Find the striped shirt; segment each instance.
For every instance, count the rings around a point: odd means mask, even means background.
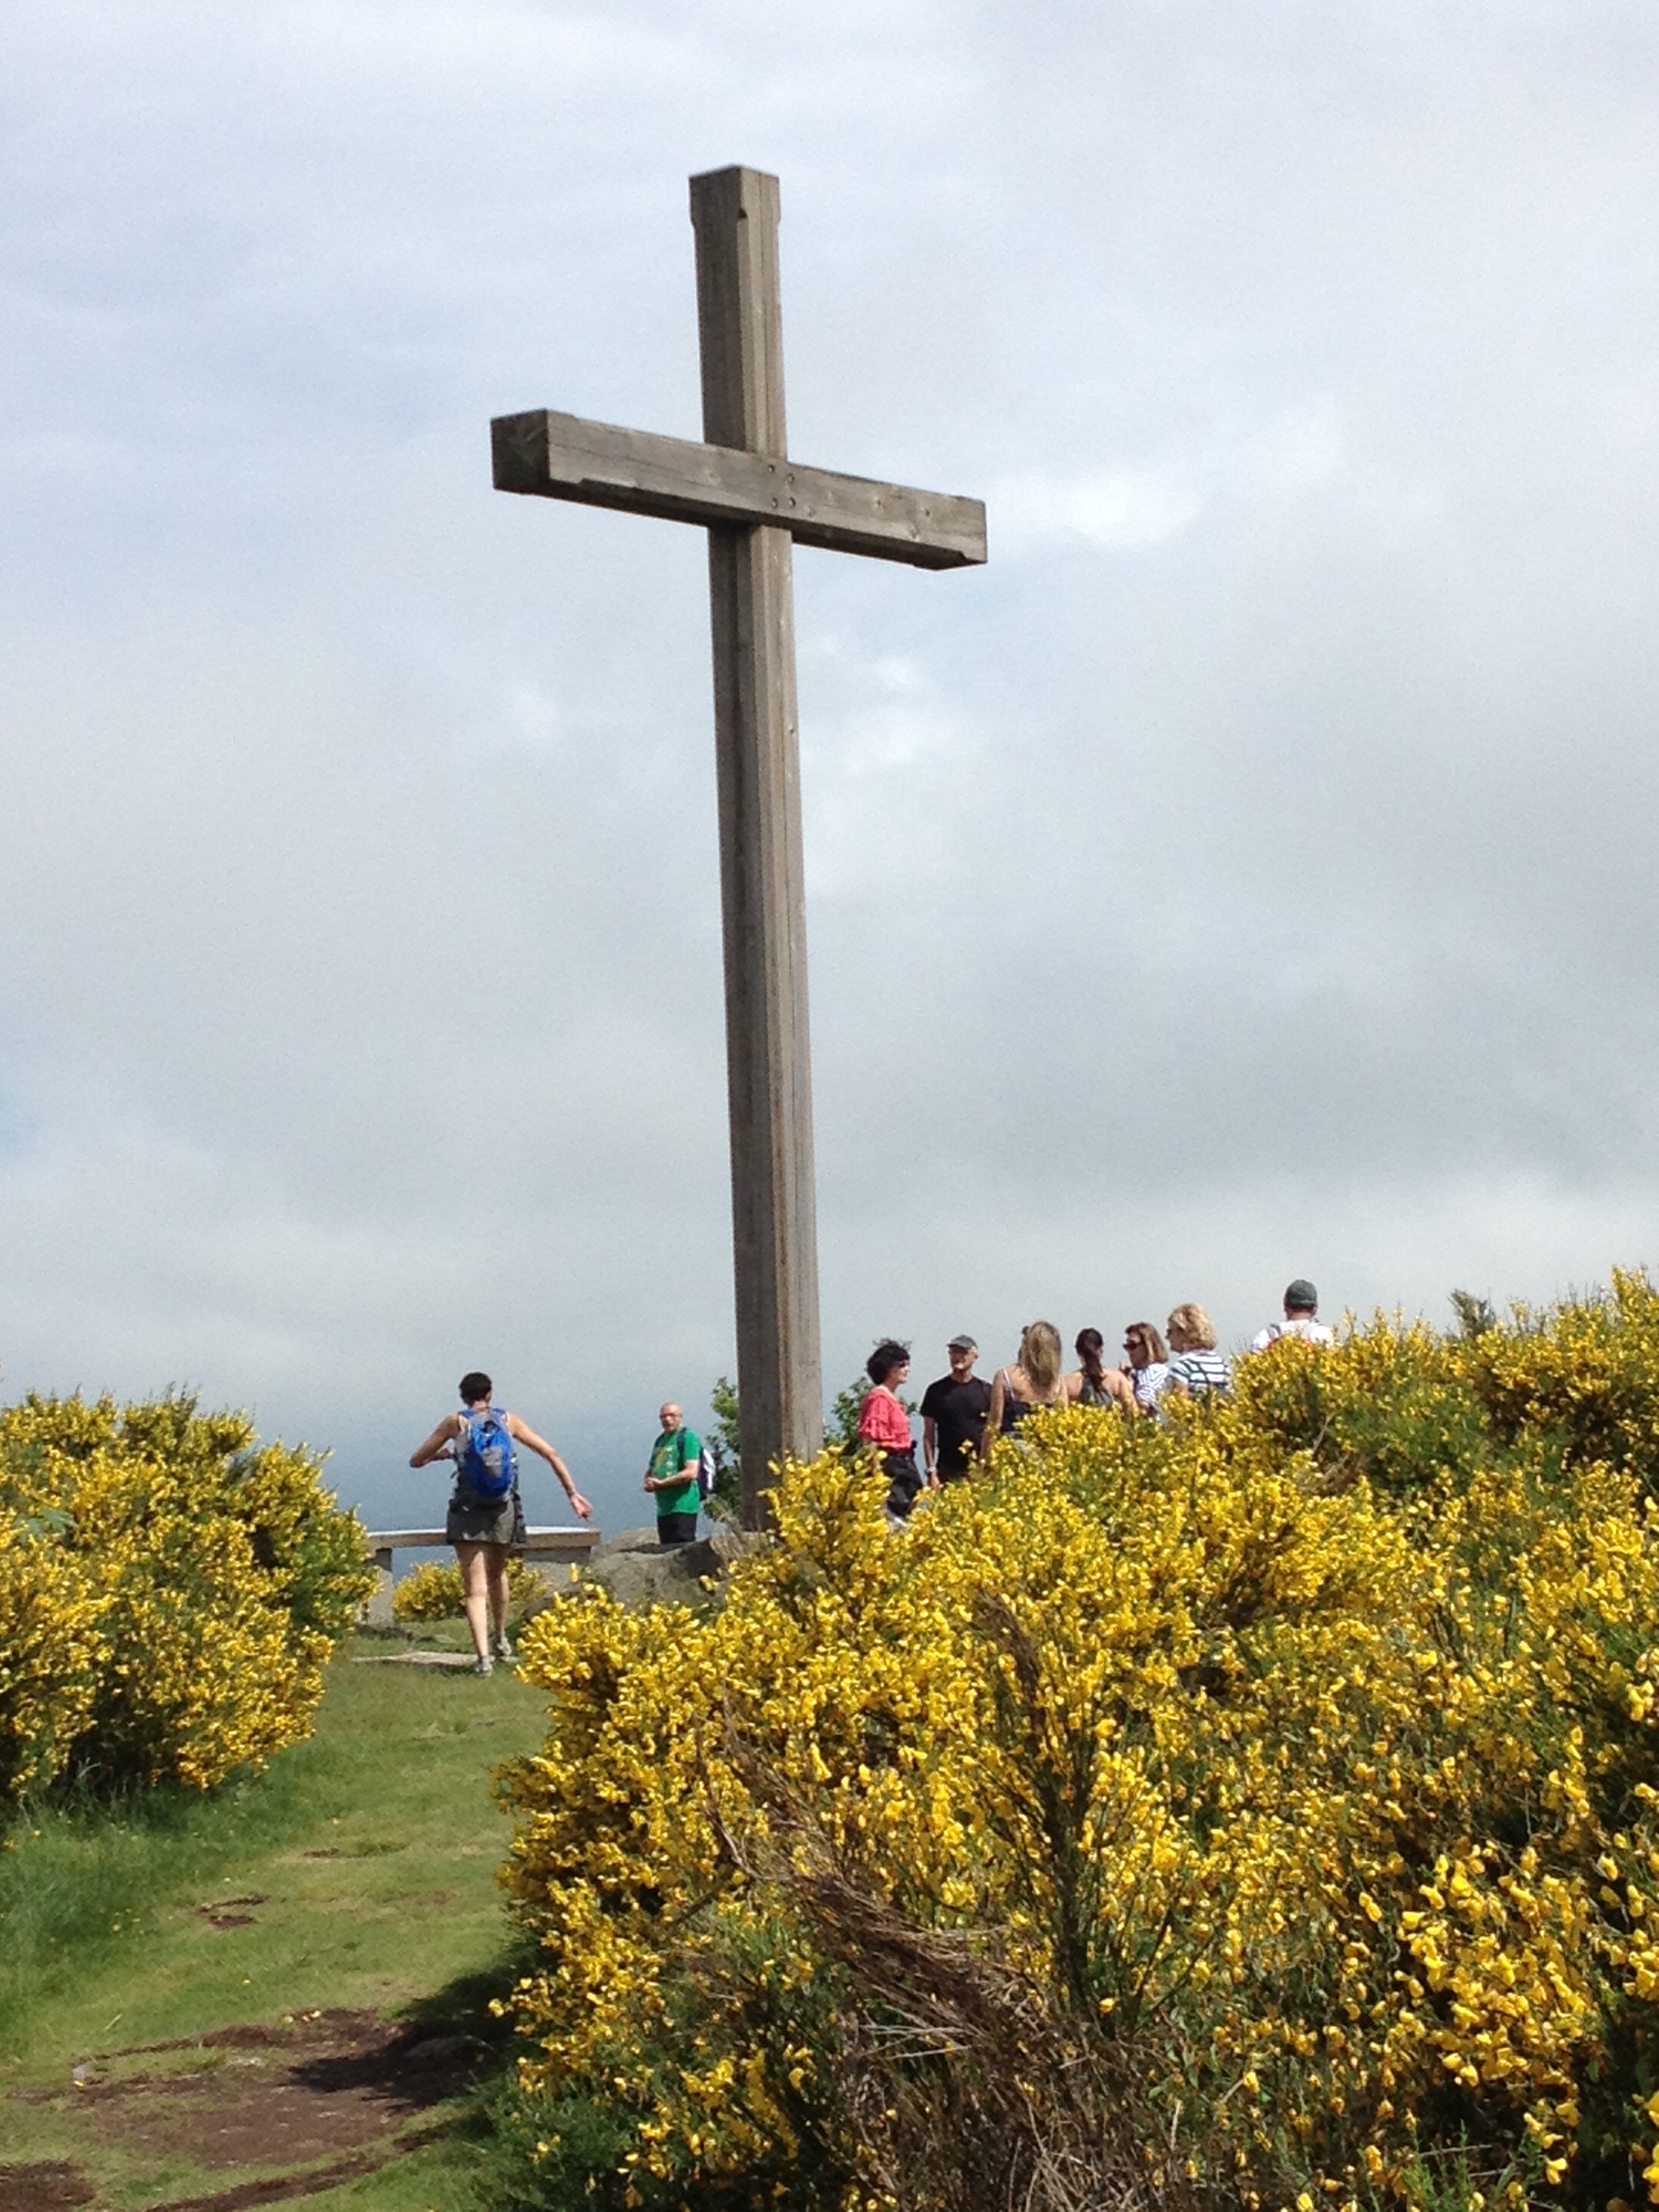
[[[1129,1369],[1129,1375],[1135,1399],[1143,1411],[1152,1412],[1169,1380],[1170,1371],[1167,1363],[1153,1360],[1143,1367]]]
[[[1215,1350],[1195,1350],[1172,1354],[1169,1365],[1169,1384],[1184,1384],[1193,1397],[1200,1397],[1212,1393],[1224,1394],[1231,1390],[1232,1375],[1231,1362]]]

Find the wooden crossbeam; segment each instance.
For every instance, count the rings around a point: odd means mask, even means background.
[[[823,1437],[805,927],[791,565],[794,542],[943,571],[986,561],[985,513],[981,502],[805,467],[787,458],[775,177],[738,166],[692,178],[690,199],[696,242],[704,442],[675,440],[538,409],[493,421],[494,483],[500,489],[705,526],[708,531],[720,848],[741,1464],[745,1527],[765,1526],[773,1473],[781,1458],[811,1458]]]
[[[978,499],[933,493],[807,466],[781,456],[636,431],[546,409],[495,418],[491,424],[495,488],[702,525],[781,525],[797,542],[938,570],[983,563],[987,557],[985,507]]]

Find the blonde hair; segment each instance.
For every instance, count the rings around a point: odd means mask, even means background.
[[[1046,1399],[1053,1394],[1061,1374],[1061,1342],[1055,1325],[1045,1321],[1036,1321],[1027,1326],[1022,1335],[1019,1361],[1035,1396]]]
[[[1173,1309],[1169,1316],[1167,1326],[1171,1334],[1179,1329],[1188,1340],[1192,1348],[1209,1351],[1216,1349],[1217,1340],[1213,1324],[1205,1309],[1194,1303],[1184,1303]]]

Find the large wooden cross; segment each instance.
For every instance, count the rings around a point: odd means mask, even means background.
[[[696,233],[704,441],[698,444],[538,410],[492,422],[495,488],[704,525],[708,526],[719,799],[741,1459],[745,1525],[761,1526],[775,1462],[814,1454],[823,1436],[806,957],[792,593],[793,541],[940,569],[985,561],[983,504],[802,466],[787,459],[777,240],[779,193],[775,177],[735,167],[690,179],[691,216]]]

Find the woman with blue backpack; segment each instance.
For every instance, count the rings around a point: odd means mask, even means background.
[[[583,1519],[591,1518],[592,1506],[576,1488],[568,1469],[556,1449],[510,1412],[493,1407],[491,1378],[475,1370],[463,1376],[459,1389],[463,1408],[447,1416],[410,1459],[413,1469],[445,1459],[456,1464],[456,1478],[446,1519],[446,1540],[455,1547],[462,1584],[464,1606],[475,1650],[475,1672],[488,1676],[496,1658],[509,1662],[514,1656],[505,1630],[508,1607],[507,1559],[523,1529],[514,1443],[520,1443],[546,1461],[560,1480],[573,1510]]]

